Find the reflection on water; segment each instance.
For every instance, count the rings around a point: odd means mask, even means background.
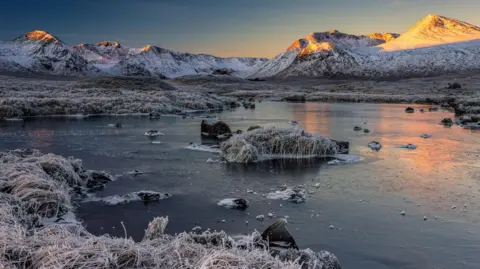
[[[327,159],[269,161],[251,165],[237,164],[207,163],[208,158],[219,159],[212,153],[185,150],[190,142],[201,143],[200,119],[186,119],[167,117],[152,121],[145,117],[99,117],[74,120],[58,119],[37,119],[20,123],[0,122],[0,150],[24,147],[38,148],[42,151],[81,158],[87,169],[105,170],[119,176],[118,180],[111,183],[96,196],[110,196],[144,189],[172,193],[174,198],[146,206],[134,203],[112,207],[95,203],[83,203],[77,208],[77,213],[89,230],[97,234],[109,233],[118,236],[125,236],[119,222],[125,223],[129,236],[140,239],[149,220],[160,215],[168,215],[172,224],[166,229],[171,233],[188,230],[198,225],[235,234],[265,229],[270,220],[263,222],[256,221],[254,216],[274,212],[279,216],[289,216],[290,229],[300,247],[330,250],[338,256],[344,268],[479,268],[480,216],[480,134],[457,126],[446,128],[439,125],[440,119],[454,116],[446,111],[405,114],[405,105],[298,103],[263,103],[254,110],[225,111],[217,115],[228,123],[232,130],[245,130],[252,125],[274,125],[289,127],[288,122],[294,120],[301,122],[298,127],[336,139],[350,141],[350,153],[361,155],[366,160],[354,165],[326,165]],[[306,203],[297,204],[268,200],[262,195],[283,184],[292,187],[304,183],[308,196]],[[217,207],[217,201],[228,197],[241,197],[249,200],[252,204],[245,213]],[[166,134],[156,139],[162,144],[153,144],[143,134],[150,129],[156,129]],[[370,150],[366,145],[374,139],[385,146],[378,152]],[[398,147],[407,143],[417,144],[416,151]],[[135,177],[126,173],[135,169],[141,170],[144,174]],[[371,133],[355,132],[354,126],[370,129]],[[108,124],[122,122],[123,128],[108,128]],[[433,138],[425,139],[418,137],[425,132],[431,134]],[[331,224],[339,229],[327,229]],[[258,194],[247,193],[247,188]],[[423,106],[415,104],[416,111]],[[227,223],[216,222],[225,218]],[[399,215],[404,209],[406,216]]]

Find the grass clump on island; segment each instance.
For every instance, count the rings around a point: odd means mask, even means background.
[[[274,158],[307,158],[332,155],[338,153],[339,149],[337,143],[330,139],[319,135],[313,135],[306,132],[302,129],[296,128],[262,127],[250,131],[233,137],[221,144],[221,154],[228,162],[249,163],[255,162],[263,159]]]

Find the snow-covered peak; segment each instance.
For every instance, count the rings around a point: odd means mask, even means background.
[[[350,48],[359,47],[368,47],[377,45],[383,42],[377,39],[366,36],[360,36],[347,34],[340,32],[337,30],[330,30],[326,32],[318,32],[312,33],[299,40],[295,41],[292,45],[288,47],[287,51],[298,50],[300,55],[305,55],[325,50],[333,50],[337,46]]]
[[[41,30],[34,30],[24,35],[24,38],[32,40],[53,41],[58,42],[58,39],[46,32]]]
[[[102,41],[97,44],[97,46],[110,47],[121,47],[120,43],[115,41],[111,42],[113,41]]]
[[[390,51],[412,49],[446,44],[469,41],[473,40],[480,39],[480,27],[459,20],[433,14],[428,15],[418,22],[406,32],[396,39],[379,46],[384,51]]]
[[[384,42],[388,42],[393,40],[399,37],[400,35],[396,33],[384,32],[386,33],[374,33],[363,35],[367,37],[383,41]]]

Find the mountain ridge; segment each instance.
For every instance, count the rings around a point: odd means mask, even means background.
[[[351,35],[333,31],[323,32],[321,37],[311,35],[296,41],[286,50],[248,74],[250,78],[265,77],[312,76],[355,76],[366,77],[389,76],[404,76],[430,74],[475,69],[480,69],[480,27],[468,23],[442,16],[430,14],[423,18],[404,33],[394,38],[387,39],[387,35],[364,35],[363,42]],[[378,40],[377,44],[371,40]]]

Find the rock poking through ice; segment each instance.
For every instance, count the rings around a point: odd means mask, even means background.
[[[328,138],[317,135],[310,134],[301,129],[291,128],[266,127],[257,129],[235,136],[224,142],[220,146],[221,152],[221,156],[225,158],[228,162],[251,163],[266,159],[293,158],[310,158],[322,156],[327,156],[335,154],[339,151],[340,147],[338,142],[333,141]]]
[[[150,130],[144,133],[146,134],[143,135],[150,137],[164,136],[162,135],[165,135],[157,130]]]
[[[298,247],[293,237],[290,233],[287,228],[287,223],[286,219],[279,219],[274,223],[267,228],[261,235],[262,239],[268,242],[270,247],[284,248],[287,249],[292,248],[298,250]]]
[[[260,221],[263,221],[265,219],[264,215],[259,215],[255,217],[257,218],[256,219]]]
[[[377,141],[373,141],[369,143],[368,146],[370,148],[373,150],[379,151],[382,147],[382,145]]]
[[[144,172],[135,169],[129,172],[127,172],[128,175],[139,176],[137,175],[142,175],[143,173]]]
[[[225,198],[227,199],[223,199],[216,204],[219,206],[221,206],[227,208],[235,209],[239,209],[243,210],[248,208],[249,206],[249,201],[245,199],[241,198]]]
[[[306,201],[306,194],[304,189],[298,188],[280,188],[282,189],[274,192],[268,193],[266,197],[267,199],[280,200],[284,200],[296,203],[302,203]]]
[[[171,198],[173,195],[166,193],[162,193],[151,191],[137,191],[139,192],[134,192],[122,195],[116,195],[105,197],[92,197],[84,201],[87,202],[96,202],[101,201],[108,205],[113,205],[124,204],[129,203],[135,201],[143,201],[144,203],[148,203],[162,200]]]
[[[447,127],[449,127],[453,126],[454,123],[452,119],[450,118],[445,118],[439,123]]]
[[[400,146],[402,148],[410,149],[412,150],[417,149],[417,146],[414,144],[408,144]]]

